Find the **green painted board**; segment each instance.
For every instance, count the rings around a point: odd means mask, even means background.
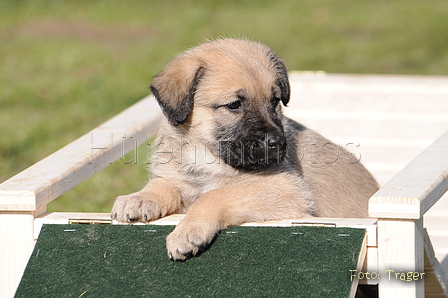
[[[365,229],[320,227],[232,227],[220,233],[210,248],[198,256],[183,262],[173,262],[168,259],[165,247],[165,239],[175,226],[135,225],[44,225],[20,284],[15,297],[200,297],[348,297],[351,289],[350,270],[356,269],[366,233]]]

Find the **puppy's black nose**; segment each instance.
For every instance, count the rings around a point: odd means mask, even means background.
[[[286,145],[286,141],[285,137],[281,136],[271,136],[267,139],[267,143],[268,149],[272,150],[279,149],[284,149],[285,145]]]

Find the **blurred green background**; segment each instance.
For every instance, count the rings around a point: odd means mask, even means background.
[[[172,56],[207,39],[219,37],[245,37],[268,44],[282,57],[290,70],[322,70],[333,73],[363,73],[448,75],[448,0],[356,0],[315,0],[247,1],[243,0],[173,1],[110,1],[66,1],[62,0],[46,1],[0,1],[0,183],[79,137],[148,94],[151,77],[157,73]],[[147,175],[144,163],[128,165],[116,162],[73,189],[49,205],[49,211],[76,211],[109,212],[115,196],[139,190],[146,183]]]

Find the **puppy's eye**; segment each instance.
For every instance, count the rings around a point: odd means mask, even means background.
[[[229,110],[233,110],[234,111],[240,109],[242,105],[240,100],[239,100],[232,102],[226,105],[225,105]]]

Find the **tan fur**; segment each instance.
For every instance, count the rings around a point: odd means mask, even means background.
[[[204,44],[176,57],[155,77],[151,88],[167,117],[161,124],[152,162],[153,177],[140,192],[116,198],[111,217],[121,222],[134,221],[149,221],[174,213],[186,213],[186,217],[167,238],[167,248],[169,257],[174,260],[182,260],[197,253],[200,248],[208,244],[220,230],[249,221],[260,221],[317,216],[334,217],[366,217],[368,199],[378,188],[377,183],[355,156],[309,129],[283,116],[281,105],[289,102],[289,85],[283,63],[269,48],[261,44],[244,40],[224,39]],[[230,138],[234,135],[242,135],[241,140],[250,138],[258,132],[253,127],[265,130],[266,142],[285,135],[287,148],[279,141],[267,150],[270,154],[276,150],[288,156],[261,168],[252,168],[226,162],[220,153],[218,138]],[[233,109],[229,104],[237,101],[242,105],[240,109]],[[252,149],[261,157],[261,149]]]

